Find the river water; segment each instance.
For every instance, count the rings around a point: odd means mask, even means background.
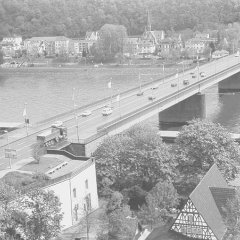
[[[73,68],[20,68],[18,69],[0,69],[0,122],[23,122],[23,111],[25,103],[27,103],[27,113],[28,117],[32,123],[38,122],[69,110],[73,108],[73,103],[72,99],[74,94],[75,101],[78,106],[82,106],[103,98],[108,97],[110,94],[107,84],[111,78],[112,84],[113,94],[122,91],[139,86],[138,74],[141,73],[141,80],[143,84],[149,82],[162,76],[162,69],[158,68]],[[230,95],[211,93],[211,89],[207,91],[208,97],[213,99],[211,107],[211,111],[208,117],[212,121],[217,122],[229,129],[232,132],[240,132],[240,94]],[[157,124],[157,117],[150,119],[153,124]],[[167,68],[165,74],[174,70]]]

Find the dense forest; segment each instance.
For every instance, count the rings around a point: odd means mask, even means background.
[[[124,25],[127,29],[129,35],[141,34],[146,26],[147,18],[147,11],[150,12],[152,28],[158,30],[163,29],[166,31],[177,31],[189,28],[194,30],[215,29],[223,24],[227,24],[231,22],[236,22],[240,20],[240,0],[0,0],[0,37],[7,36],[14,34],[20,34],[25,38],[33,36],[42,36],[63,35],[75,38],[83,36],[86,31],[94,30],[98,30],[106,23]]]

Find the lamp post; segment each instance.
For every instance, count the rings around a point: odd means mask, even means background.
[[[9,135],[7,130],[3,131],[7,134],[7,143],[8,149],[10,149],[9,140]],[[12,168],[11,157],[9,157],[9,162],[10,170]]]
[[[139,84],[139,88],[141,94],[142,91],[141,80],[141,76],[140,71],[138,76]]]
[[[78,120],[78,116],[76,112],[76,106],[78,106],[74,104],[74,110],[76,125],[76,129],[78,142],[79,144],[79,129]]]
[[[163,62],[162,66],[163,76],[163,83],[165,80],[165,67]]]

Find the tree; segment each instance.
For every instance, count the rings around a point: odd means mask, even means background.
[[[45,191],[40,189],[35,189],[28,192],[25,196],[23,200],[23,204],[27,214],[26,223],[23,227],[23,231],[27,239],[32,240],[49,240],[54,237],[58,235],[61,229],[60,222],[63,216],[61,212],[61,207],[60,209],[61,204],[59,201],[58,197],[55,196],[53,192],[49,191]]]
[[[105,24],[99,31],[99,35],[100,37],[96,45],[95,44],[95,48],[92,52],[92,53],[95,57],[96,61],[100,61],[102,62],[106,61],[113,60],[116,54],[124,52],[123,51],[123,42],[127,35],[126,29],[125,27],[121,25]]]
[[[123,192],[125,199],[127,199],[127,202],[131,209],[134,210],[139,210],[139,209],[142,205],[146,203],[146,199],[145,199],[147,195],[147,192],[142,189],[142,188],[137,185],[133,186],[134,187],[124,189]]]
[[[186,180],[188,179],[190,184],[192,179],[201,178],[209,169],[215,162],[227,180],[234,179],[237,173],[237,167],[235,167],[239,165],[240,154],[238,145],[231,137],[227,130],[218,124],[213,123],[207,120],[196,119],[189,122],[188,125],[183,127],[176,140],[175,149],[175,159],[177,163],[177,168],[180,174],[180,182],[183,181],[181,185],[186,186]]]
[[[115,191],[117,192],[113,192],[108,202],[106,211],[107,213],[108,214],[109,214],[117,209],[121,209],[123,206],[123,195],[119,192]]]
[[[33,145],[32,155],[34,159],[35,159],[38,164],[40,160],[40,158],[41,156],[47,153],[47,149],[42,141],[36,141],[38,142]]]
[[[227,202],[225,206],[223,207],[224,219],[225,223],[227,227],[227,232],[228,236],[232,236],[231,240],[238,240],[240,236],[240,220],[239,222],[240,216],[240,189],[238,188],[236,188],[235,193]]]
[[[10,186],[3,181],[0,181],[0,240],[3,235],[10,237],[8,238],[14,238],[16,234],[16,229],[22,225],[25,221],[25,216],[24,212],[20,210],[19,203],[14,201],[19,195],[18,194],[15,189],[11,186]]]
[[[99,186],[100,195],[104,188],[104,183],[106,183],[106,179],[109,179],[108,183],[112,184],[107,186],[114,190],[120,191],[127,186],[129,187],[137,185],[145,190],[149,190],[156,184],[159,179],[166,180],[172,180],[175,175],[175,164],[172,160],[171,154],[167,145],[163,143],[161,138],[152,127],[145,125],[136,125],[124,133],[106,138],[98,148],[93,155],[96,160],[97,177]]]
[[[156,185],[147,195],[146,199],[146,203],[141,209],[139,213],[139,216],[142,221],[146,224],[150,224],[152,228],[155,224],[161,225],[167,221],[168,221],[169,217],[169,213],[171,213],[171,209],[176,207],[178,204],[178,196],[177,191],[174,187],[172,183],[165,181],[164,182],[160,182],[156,184]]]

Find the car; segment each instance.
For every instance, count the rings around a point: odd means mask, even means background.
[[[152,95],[151,95],[147,98],[150,100],[154,100],[156,97]]]
[[[185,79],[184,81],[183,79],[183,85],[188,85],[189,84],[189,80]]]
[[[172,82],[171,87],[176,87],[177,85],[177,83],[173,83]]]
[[[192,78],[196,78],[196,75],[192,75]]]
[[[200,72],[200,76],[203,77],[207,76],[206,75],[204,72]]]
[[[141,96],[145,93],[143,91],[139,91],[137,94],[137,96]]]
[[[92,114],[92,111],[88,110],[85,111],[80,114],[83,118],[84,117],[88,116]]]
[[[55,122],[50,126],[53,127],[57,128],[63,126],[63,122],[61,121],[57,121]]]
[[[238,57],[240,56],[240,53],[238,52],[233,56]]]
[[[154,85],[156,86],[152,86],[151,89],[153,90],[158,89],[158,85]]]
[[[113,110],[111,107],[105,107],[104,109],[103,107],[102,114],[103,116],[107,116],[111,114],[112,114]]]
[[[190,75],[194,75],[195,73],[194,72],[190,72]]]

